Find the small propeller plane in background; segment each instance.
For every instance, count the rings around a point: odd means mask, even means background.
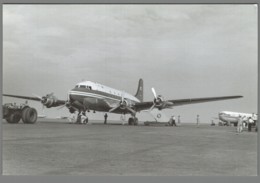
[[[151,111],[155,108],[162,110],[168,108],[172,108],[176,106],[199,103],[208,102],[231,99],[241,98],[243,96],[223,96],[219,97],[197,98],[180,99],[172,100],[165,100],[161,95],[157,95],[155,89],[151,88],[154,98],[152,101],[143,102],[143,81],[144,80],[140,79],[137,91],[134,96],[128,93],[94,82],[90,81],[86,81],[78,83],[73,89],[69,91],[67,96],[67,100],[60,100],[52,93],[42,97],[35,95],[33,97],[7,94],[3,94],[3,96],[19,98],[29,100],[39,101],[48,108],[61,106],[60,108],[64,107],[68,108],[70,113],[78,112],[78,115],[82,113],[88,112],[91,110],[96,111],[113,113],[122,114],[132,114],[128,121],[128,125],[134,125],[138,124],[138,118],[136,117],[136,113],[145,110]],[[21,114],[21,116],[25,116],[24,119],[30,120],[30,116],[33,113],[29,114],[28,112],[25,114]],[[26,118],[26,114],[30,115]]]

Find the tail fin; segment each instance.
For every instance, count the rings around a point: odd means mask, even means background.
[[[137,98],[142,102],[143,102],[143,81],[141,78],[139,81],[137,92],[135,96]]]

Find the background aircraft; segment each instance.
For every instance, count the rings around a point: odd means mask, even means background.
[[[250,117],[255,121],[257,121],[257,114],[251,113],[243,113],[237,112],[225,111],[221,111],[223,112],[219,112],[219,119],[224,122],[227,124],[225,125],[231,125],[229,124],[233,123],[235,127],[236,126],[238,122],[239,116],[241,116],[246,123],[247,123],[247,122]]]
[[[159,110],[170,108],[177,106],[189,104],[193,104],[207,102],[222,100],[241,98],[243,96],[226,96],[218,97],[196,98],[181,99],[171,100],[165,100],[161,95],[157,95],[155,89],[152,87],[152,91],[154,98],[152,101],[143,102],[143,80],[140,78],[137,91],[134,96],[126,92],[109,87],[95,82],[87,81],[81,82],[77,84],[73,89],[69,91],[67,96],[67,100],[60,100],[52,93],[42,97],[34,94],[36,97],[23,96],[15,95],[3,94],[3,96],[20,98],[30,100],[40,101],[42,104],[48,108],[61,106],[60,108],[64,107],[68,108],[70,113],[78,112],[78,116],[82,112],[90,112],[90,110],[103,112],[107,112],[121,114],[132,114],[128,121],[128,125],[134,125],[138,124],[138,120],[136,117],[136,113],[145,110],[151,111],[156,108]],[[34,115],[31,113],[27,115]]]

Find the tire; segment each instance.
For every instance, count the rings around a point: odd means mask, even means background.
[[[35,108],[26,108],[25,110],[24,108],[22,115],[22,119],[25,124],[34,124],[37,120],[37,112]]]
[[[22,110],[21,115],[23,123],[25,120],[25,118],[26,110],[30,108],[31,107],[24,107]]]
[[[134,123],[134,125],[138,125],[138,118],[135,118]]]
[[[26,113],[29,108],[30,107],[27,107],[23,109],[22,112],[22,119],[23,123],[26,123]]]
[[[234,123],[234,127],[237,127],[238,123]]]
[[[134,124],[134,120],[131,116],[128,121],[128,125],[133,125]]]
[[[10,117],[7,117],[6,119],[7,123],[12,123],[10,121]]]
[[[19,122],[21,118],[21,113],[17,111],[15,112],[8,117],[8,119],[6,119],[8,123],[12,124],[16,124],[19,123]]]

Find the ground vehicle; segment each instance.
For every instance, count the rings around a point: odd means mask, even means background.
[[[37,120],[37,112],[35,108],[32,108],[26,104],[22,104],[18,105],[15,103],[8,103],[3,105],[3,118],[9,123],[20,123],[18,122],[22,119],[23,122],[27,124],[32,124],[36,122]]]

